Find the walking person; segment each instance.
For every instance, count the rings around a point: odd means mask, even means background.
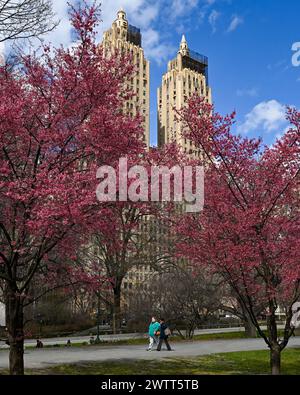
[[[150,323],[148,331],[149,339],[149,345],[147,351],[152,351],[152,350],[154,343],[157,344],[158,344],[158,334],[160,330],[160,325],[158,321],[157,322],[156,317],[153,316]]]
[[[157,349],[157,351],[161,351],[161,348],[164,341],[166,345],[168,351],[172,351],[172,350],[168,341],[168,338],[171,333],[171,332],[164,319],[162,317],[160,320],[160,330],[159,341]]]

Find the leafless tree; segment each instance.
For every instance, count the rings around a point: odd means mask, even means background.
[[[185,337],[192,338],[195,330],[200,325],[211,322],[217,319],[217,314],[222,296],[222,291],[218,286],[218,281],[214,276],[203,272],[193,273],[188,266],[174,268],[166,273],[158,273],[152,280],[150,284],[143,284],[132,296],[129,307],[129,319],[138,324],[143,322],[146,327],[146,323],[153,314],[159,316],[164,316],[173,329],[177,331],[184,338],[183,329],[186,333]]]
[[[245,337],[257,337],[257,330],[251,319],[251,318],[244,306],[238,295],[237,295],[222,282],[221,282],[219,287],[223,287],[224,291],[224,297],[221,301],[219,309],[232,315],[238,319],[242,322],[245,329]],[[262,314],[264,307],[263,303],[256,301],[254,308],[257,315]]]
[[[55,16],[52,7],[52,0],[0,0],[0,42],[17,39],[27,39],[40,36],[53,30],[57,26],[58,22],[54,20]]]

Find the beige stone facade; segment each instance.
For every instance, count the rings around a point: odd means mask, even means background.
[[[211,90],[208,84],[208,59],[205,57],[190,50],[184,35],[181,41],[177,57],[168,63],[168,71],[162,76],[162,86],[157,90],[158,120],[158,145],[161,146],[175,141],[183,149],[185,153],[195,156],[199,155],[192,143],[182,136],[182,124],[176,118],[176,110],[180,110],[187,102],[188,99],[195,93],[205,97],[208,102],[212,103]]]
[[[135,66],[135,71],[130,81],[127,81],[127,86],[135,95],[125,103],[125,113],[135,116],[138,112],[143,118],[144,136],[143,138],[145,143],[149,148],[150,136],[150,72],[149,61],[146,60],[142,46],[142,37],[139,29],[129,24],[125,12],[121,9],[117,14],[117,18],[113,23],[111,28],[104,33],[102,43],[105,50],[110,52],[116,49],[132,57],[132,60]]]

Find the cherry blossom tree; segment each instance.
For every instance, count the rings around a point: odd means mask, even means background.
[[[140,119],[125,116],[122,111],[127,93],[123,90],[125,80],[129,78],[133,70],[126,59],[119,56],[108,59],[103,56],[102,48],[96,44],[95,29],[99,20],[99,7],[86,7],[70,10],[72,24],[77,36],[76,45],[71,49],[43,47],[42,54],[23,57],[21,66],[15,68],[7,66],[0,68],[0,263],[0,279],[3,283],[10,354],[10,374],[24,374],[23,352],[24,344],[23,309],[31,298],[33,280],[42,273],[45,281],[51,277],[49,273],[54,252],[60,249],[70,250],[71,241],[80,231],[83,224],[92,222],[93,214],[101,205],[96,198],[96,169],[103,164],[112,164],[121,156],[142,151],[140,140],[141,126]]]
[[[281,351],[286,347],[294,329],[291,324],[293,304],[300,298],[300,218],[299,214],[300,160],[300,113],[294,109],[288,109],[287,117],[292,127],[271,147],[264,147],[260,140],[246,138],[233,134],[231,130],[234,119],[234,114],[224,117],[214,112],[214,108],[198,97],[194,97],[189,101],[189,106],[180,112],[186,134],[204,154],[208,165],[205,178],[205,202],[204,211],[196,215],[187,215],[177,228],[183,240],[177,245],[179,255],[188,257],[198,266],[203,266],[220,275],[228,285],[270,349],[270,361],[273,374],[279,374]],[[278,330],[276,313],[279,306],[285,310],[285,326],[282,336]],[[267,317],[267,331],[263,331],[259,319],[262,313]]]

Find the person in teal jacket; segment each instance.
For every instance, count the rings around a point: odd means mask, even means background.
[[[151,323],[150,323],[148,332],[149,338],[149,345],[147,351],[152,351],[153,346],[154,344],[158,344],[159,334],[160,329],[160,325],[156,318],[157,317],[152,317]]]

